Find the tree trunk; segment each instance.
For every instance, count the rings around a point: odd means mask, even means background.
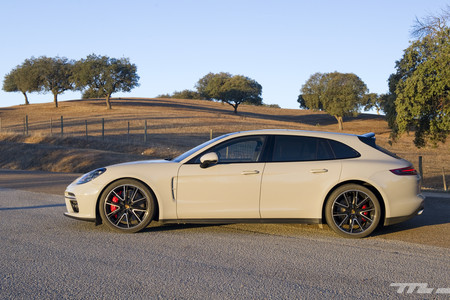
[[[52,94],[54,95],[54,103],[56,108],[58,108],[57,95],[57,93]]]
[[[22,92],[25,98],[25,105],[29,105],[28,97],[27,96],[26,92]]]
[[[111,102],[110,100],[111,94],[108,94],[106,97],[106,103],[107,109],[112,109]]]
[[[232,105],[234,109],[234,113],[237,114],[237,112],[238,104],[234,104],[236,105]]]
[[[343,131],[343,117],[341,116],[335,116],[336,120],[337,119],[340,132],[341,131]]]

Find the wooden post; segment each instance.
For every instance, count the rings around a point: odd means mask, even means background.
[[[0,117],[0,134],[2,131],[2,121]]]
[[[103,117],[102,119],[102,140],[104,140],[104,125],[105,121]]]
[[[26,131],[26,135],[28,136],[29,131],[28,122],[28,116],[27,114],[25,119]]]
[[[63,116],[61,116],[61,122],[60,120],[61,130],[61,137],[63,137],[64,133]]]
[[[422,156],[419,156],[419,166],[420,182],[420,186],[422,186],[423,180],[423,165]]]
[[[447,191],[447,187],[445,175],[445,171],[444,167],[442,167],[442,171],[443,181],[444,191]]]
[[[127,125],[127,143],[129,143],[130,135],[130,123],[128,120]]]
[[[86,141],[88,141],[88,123],[86,119],[85,121],[85,129]]]
[[[210,141],[213,137],[213,129],[210,129]]]
[[[51,117],[50,122],[50,126],[51,136],[53,136],[53,122]]]
[[[147,120],[145,120],[144,129],[144,144],[148,143],[147,142]]]

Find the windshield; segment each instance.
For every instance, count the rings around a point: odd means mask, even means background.
[[[209,145],[230,135],[232,134],[230,133],[215,138],[208,141],[199,145],[192,149],[184,153],[177,157],[172,160],[174,162],[180,162],[186,158],[190,156],[196,152]]]

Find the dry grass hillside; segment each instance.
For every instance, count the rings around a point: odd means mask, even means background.
[[[40,170],[68,172],[85,172],[96,167],[126,161],[144,159],[173,157],[196,145],[209,139],[212,130],[213,136],[235,131],[271,128],[297,129],[327,131],[338,131],[335,118],[324,113],[293,109],[285,109],[240,105],[238,115],[233,113],[231,106],[220,103],[198,100],[131,98],[117,98],[112,100],[113,110],[106,110],[104,100],[77,100],[60,102],[59,108],[54,108],[53,103],[24,105],[0,108],[0,168]],[[378,144],[414,163],[417,167],[419,155],[423,156],[424,168],[424,185],[431,188],[443,189],[442,166],[450,174],[450,142],[437,148],[429,147],[422,149],[415,148],[412,142],[412,136],[405,136],[391,146],[388,142],[390,131],[383,116],[363,114],[354,118],[344,118],[344,132],[360,134],[375,131]],[[63,131],[61,134],[61,116],[63,116]],[[28,119],[28,134],[26,134],[26,119]],[[102,134],[102,119],[104,119],[104,134]],[[147,134],[145,139],[145,123],[147,123]],[[446,182],[450,183],[449,175]]]

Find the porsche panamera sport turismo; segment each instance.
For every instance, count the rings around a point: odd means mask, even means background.
[[[137,232],[147,227],[152,220],[168,223],[246,223],[250,222],[326,224],[339,235],[356,238],[368,236],[379,226],[402,222],[422,212],[424,198],[420,193],[419,176],[410,163],[376,145],[374,134],[357,135],[321,132],[289,130],[258,130],[226,134],[206,142],[171,160],[140,161],[120,164],[94,170],[80,177],[67,187],[65,194],[66,216],[77,219],[95,221],[97,225],[102,223],[114,230],[124,232]]]

